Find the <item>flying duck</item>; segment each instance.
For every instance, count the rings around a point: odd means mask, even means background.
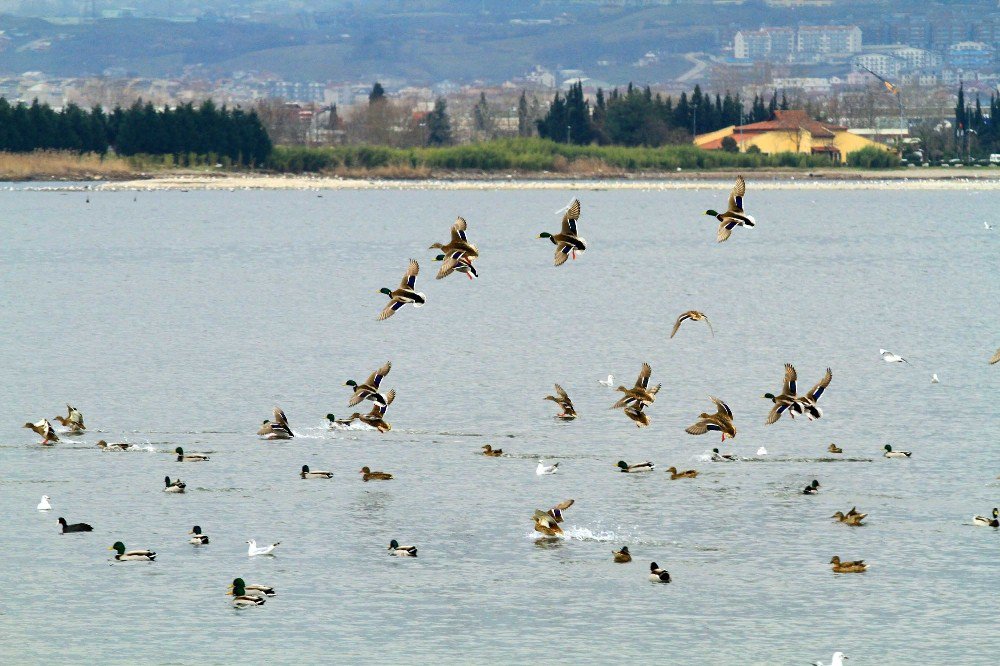
[[[727,211],[721,214],[714,210],[708,210],[704,213],[715,218],[720,222],[717,234],[717,242],[723,242],[727,240],[736,226],[755,227],[755,219],[743,211],[743,198],[745,194],[746,186],[743,176],[738,176],[729,196]]]
[[[444,245],[440,243],[435,243],[427,249],[438,249],[447,254],[452,253],[457,251],[462,253],[471,260],[479,257],[478,248],[468,240],[466,233],[467,229],[467,222],[463,217],[459,216],[451,228],[450,242]]]
[[[287,439],[293,438],[294,434],[291,430],[284,412],[279,406],[275,406],[273,413],[274,421],[264,420],[260,429],[257,434],[268,440]]]
[[[714,338],[714,330],[707,316],[703,312],[692,310],[683,313],[678,317],[673,327],[670,337],[672,339],[679,329],[682,322],[686,320],[697,321],[705,321],[709,328],[713,338]]]
[[[733,423],[733,413],[727,404],[720,399],[710,396],[710,398],[717,406],[717,411],[715,414],[701,413],[697,422],[686,429],[686,432],[693,435],[700,435],[705,434],[710,431],[721,431],[721,440],[725,441],[727,435],[731,438],[735,438],[736,434],[736,429]]]
[[[433,260],[444,262],[435,278],[439,280],[444,278],[454,272],[465,274],[471,280],[479,277],[478,272],[474,265],[473,260],[461,251],[456,250],[447,255],[443,254],[437,255]]]
[[[797,374],[793,365],[785,363],[785,373],[781,393],[776,395],[769,392],[764,394],[763,398],[771,400],[774,405],[770,411],[765,424],[769,425],[780,419],[785,410],[794,405],[797,399]],[[790,416],[794,419],[794,412],[789,412]]]
[[[586,250],[586,241],[578,235],[577,223],[581,210],[579,199],[574,199],[564,214],[560,233],[553,235],[547,232],[540,233],[538,238],[548,238],[556,247],[554,261],[554,266],[560,266],[571,256],[575,261],[577,252],[582,252]]]
[[[363,414],[356,412],[352,415],[351,419],[357,419],[383,433],[391,430],[391,424],[385,421],[384,416],[387,408],[394,400],[396,394],[393,388],[386,395],[386,405],[375,404],[369,413]]]
[[[832,378],[832,371],[828,367],[822,379],[808,392],[803,396],[797,398],[790,408],[791,412],[800,414],[805,413],[810,421],[818,419],[822,417],[822,411],[818,406],[817,402],[828,386]]]
[[[651,372],[651,366],[644,362],[641,367],[640,372],[633,388],[628,388],[620,385],[615,390],[624,393],[622,398],[612,405],[611,409],[621,409],[626,407],[635,403],[640,403],[643,405],[649,405],[655,402],[656,396],[662,385],[659,384],[651,389],[648,388]]]
[[[401,281],[399,288],[392,290],[383,287],[379,292],[391,298],[378,316],[379,321],[387,319],[406,304],[412,304],[416,307],[422,307],[426,302],[425,294],[415,291],[415,283],[419,270],[419,263],[411,258],[408,268]]]
[[[25,423],[23,427],[32,430],[44,438],[41,444],[46,445],[59,441],[59,438],[55,432],[53,427],[49,421],[43,418],[43,419],[36,423]]]
[[[82,413],[74,407],[67,404],[67,417],[58,416],[54,417],[61,425],[69,429],[70,434],[79,434],[86,430],[83,419]]]
[[[354,392],[349,401],[347,406],[354,406],[365,400],[370,400],[376,404],[386,406],[386,398],[379,391],[381,382],[390,372],[392,365],[391,361],[387,361],[384,365],[369,375],[365,382],[359,385],[352,379],[346,380],[345,385],[353,387]]]
[[[558,504],[547,511],[535,510],[533,516],[534,526],[534,530],[539,532],[548,536],[555,536],[563,533],[558,524],[564,521],[563,512],[574,504],[575,500],[569,499]]]
[[[564,420],[574,420],[577,416],[572,401],[564,389],[558,384],[554,385],[556,396],[549,395],[542,399],[555,402],[562,410],[555,418]]]

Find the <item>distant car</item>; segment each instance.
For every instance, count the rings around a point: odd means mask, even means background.
[[[989,156],[989,163],[993,165],[1000,165],[1000,153],[994,153]]]

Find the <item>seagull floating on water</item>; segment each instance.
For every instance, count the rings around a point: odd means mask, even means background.
[[[601,385],[611,388],[614,384],[614,379],[613,375],[609,374],[606,380],[598,380]]]
[[[762,446],[757,451],[756,455],[761,456],[769,455],[766,449],[766,448]]]
[[[984,226],[985,230],[991,230],[994,228],[986,221],[984,221]]]
[[[273,555],[274,549],[281,543],[278,542],[265,546],[258,547],[255,540],[251,539],[245,543],[249,544],[248,551],[248,556],[252,557],[259,555]]]
[[[904,358],[884,349],[880,349],[879,352],[883,360],[888,363],[893,363],[904,362],[908,364],[910,363]]]
[[[43,495],[40,502],[37,506],[37,510],[42,511],[51,510],[51,506],[49,501],[50,499],[48,495]]]
[[[833,653],[831,661],[829,665],[822,663],[824,662],[817,661],[811,662],[811,666],[843,666],[843,660],[850,658],[842,652],[838,651]]]
[[[939,379],[935,372],[932,374],[931,383],[939,383]]]
[[[557,472],[559,463],[557,462],[553,464],[548,466],[544,465],[543,461],[539,460],[538,464],[536,468],[536,475],[548,475],[553,474]]]

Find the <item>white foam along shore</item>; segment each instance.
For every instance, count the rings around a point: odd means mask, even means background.
[[[602,178],[524,177],[511,174],[493,174],[483,177],[452,176],[424,179],[349,178],[300,175],[231,174],[216,176],[184,175],[157,177],[147,179],[96,183],[88,185],[53,183],[29,188],[45,190],[147,191],[160,190],[354,190],[368,189],[389,190],[606,190],[696,190],[731,185],[738,171],[720,172],[685,172],[677,174]],[[914,190],[1000,190],[1000,174],[989,170],[962,173],[941,170],[927,171],[902,170],[898,171],[759,172],[748,171],[743,174],[759,190],[878,190],[888,188]]]

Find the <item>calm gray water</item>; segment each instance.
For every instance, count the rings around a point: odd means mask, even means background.
[[[534,236],[555,229],[571,191],[138,192],[90,193],[2,191],[0,496],[5,536],[0,571],[0,654],[5,662],[267,662],[413,660],[451,663],[528,661],[801,664],[842,651],[859,664],[995,664],[999,532],[971,526],[971,517],[1000,504],[996,401],[1000,370],[986,361],[1000,343],[999,232],[982,229],[995,210],[996,192],[757,191],[751,182],[747,204],[759,224],[719,246],[703,209],[723,205],[730,184],[688,192],[583,191],[580,229],[591,247],[579,260],[554,269],[551,244]],[[346,378],[360,379],[391,358],[391,433],[327,430],[324,414],[348,415]],[[832,366],[823,419],[763,425],[770,404],[759,395],[779,387],[783,362],[795,363],[804,391]],[[434,280],[429,243],[445,239],[456,214],[464,215],[481,250],[480,280]],[[718,437],[685,434],[711,394],[724,398],[734,410],[739,435],[729,450],[750,458],[764,445],[767,457],[730,464],[705,462]],[[609,407],[616,395],[596,382],[609,373],[630,384],[644,360],[663,387],[644,431]],[[377,323],[383,285],[395,289],[410,257],[418,258],[428,305]],[[63,413],[67,401],[83,410],[90,432],[44,449],[22,423]],[[568,497],[567,540],[535,543],[530,515]],[[278,589],[262,608],[230,608],[225,587],[237,576]],[[291,442],[260,442],[253,433],[279,403],[299,436]],[[558,381],[570,392],[582,418],[562,424],[545,396]],[[155,563],[108,563],[115,540],[160,553]],[[688,308],[707,311],[717,335],[690,321],[668,340],[674,317]],[[833,553],[872,564],[863,575],[834,575],[827,564]],[[828,518],[854,505],[870,514],[867,526],[851,529]],[[275,558],[247,558],[248,538],[282,542]],[[385,556],[391,538],[420,546],[416,561]],[[169,453],[177,446],[212,455],[206,464],[178,464]],[[616,473],[616,460],[656,462],[655,474]],[[93,446],[98,439],[139,443],[141,451],[109,454]],[[59,535],[58,516],[95,525],[94,533]],[[646,582],[651,559],[672,573],[669,587]],[[301,481],[301,464],[335,471],[331,481]],[[671,481],[662,470],[672,465],[703,472],[695,481]],[[362,465],[396,474],[389,483],[361,483]],[[189,546],[186,533],[197,522],[211,538],[207,547]],[[164,474],[184,479],[188,493],[161,493]],[[538,457],[561,462],[557,476],[535,476]],[[880,346],[909,358],[913,367],[882,363]],[[883,444],[914,451],[910,460],[882,459]],[[634,563],[613,565],[610,552],[626,544]],[[511,454],[499,460],[477,455],[486,442]],[[799,494],[813,477],[823,484],[818,497]],[[34,510],[42,493],[52,496],[53,512]],[[824,452],[831,441],[845,449],[836,461]]]

